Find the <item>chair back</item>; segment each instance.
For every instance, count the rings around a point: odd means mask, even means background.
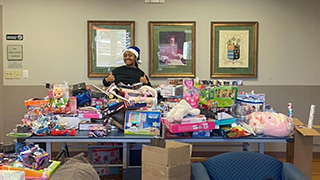
[[[262,180],[269,179],[282,180],[282,171],[283,163],[279,160],[275,158],[268,155],[252,152],[243,151],[241,152],[231,152],[225,153],[218,155],[212,157],[203,162],[202,161],[203,166],[207,169],[210,179],[219,180]]]

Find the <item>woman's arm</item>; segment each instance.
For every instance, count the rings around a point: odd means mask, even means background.
[[[110,86],[112,82],[113,83],[115,80],[115,78],[112,72],[110,72],[110,74],[106,77],[102,80],[104,81],[102,81],[104,86]]]

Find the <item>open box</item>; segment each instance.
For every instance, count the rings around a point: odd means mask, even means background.
[[[314,125],[313,128],[307,128],[307,126],[298,119],[294,117],[294,137],[292,142],[288,142],[287,145],[287,154],[286,161],[291,163],[293,164],[310,179],[312,178],[312,172],[313,150],[313,137],[318,136],[320,136],[320,133],[316,130],[314,128],[320,129],[320,126]]]
[[[191,178],[191,161],[192,145],[190,144],[173,141],[168,140],[164,143],[163,139],[155,143],[151,141],[151,145],[155,145],[155,146],[142,145],[142,180],[156,179],[159,180],[185,180]]]

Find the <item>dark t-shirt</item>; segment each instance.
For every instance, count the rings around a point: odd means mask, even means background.
[[[141,82],[140,81],[140,77],[143,77],[145,73],[141,70],[142,69],[129,67],[125,66],[118,67],[113,70],[112,73],[114,75],[115,79],[115,84],[117,84],[121,82],[126,85],[130,85]],[[104,86],[108,86],[112,83],[108,83],[104,77],[103,82]],[[151,84],[148,78],[147,76],[147,78],[149,82],[148,84],[144,84],[151,86]]]

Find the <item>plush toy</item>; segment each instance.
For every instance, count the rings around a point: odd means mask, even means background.
[[[285,115],[280,113],[268,112],[254,112],[249,115],[248,120],[248,124],[251,126],[255,133],[260,134],[273,136],[280,137],[289,136],[292,131],[292,119]]]
[[[181,122],[184,117],[189,114],[190,115],[198,115],[200,114],[200,110],[196,108],[192,108],[188,102],[184,100],[181,100],[178,104],[173,107],[166,115],[166,117],[169,122],[173,122],[176,121]]]

